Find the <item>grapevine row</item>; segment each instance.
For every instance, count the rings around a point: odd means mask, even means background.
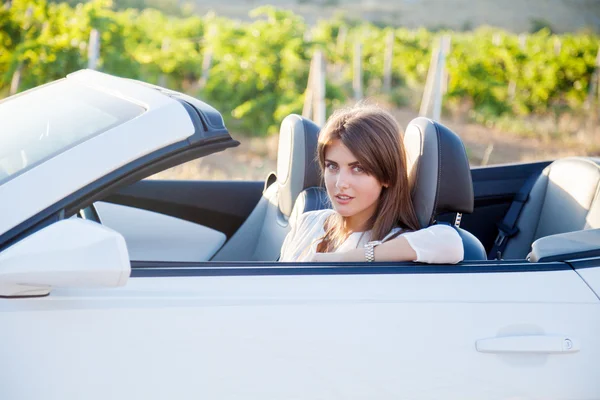
[[[353,45],[358,42],[362,43],[363,81],[369,95],[381,92],[386,38],[391,30],[394,36],[393,53],[392,95],[412,93],[417,100],[425,81],[432,51],[441,34],[423,30],[382,28],[366,23],[354,23],[338,19],[322,21],[313,27],[307,26],[301,17],[288,11],[265,7],[253,11],[254,21],[243,23],[213,15],[181,17],[170,17],[152,9],[115,11],[110,0],[97,0],[72,7],[65,3],[47,3],[43,0],[15,0],[0,7],[0,97],[8,95],[17,75],[19,92],[62,77],[67,73],[87,67],[88,41],[92,28],[100,32],[100,53],[98,69],[113,74],[166,85],[172,88],[189,92],[212,103],[224,113],[230,126],[251,134],[261,135],[276,132],[278,123],[287,114],[301,111],[311,55],[316,47],[324,50],[328,65],[327,101],[330,108],[342,103],[351,94]],[[447,61],[449,79],[446,103],[451,106],[467,103],[473,110],[490,115],[521,115],[581,111],[586,99],[595,67],[599,38],[591,33],[555,35],[543,30],[524,38],[498,29],[482,28],[472,32],[452,32],[452,45]]]

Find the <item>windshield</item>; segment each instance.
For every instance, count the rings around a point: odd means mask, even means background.
[[[0,185],[20,174],[86,140],[124,122],[132,119],[144,112],[143,107],[112,95],[64,79],[54,83],[9,99],[0,103]]]

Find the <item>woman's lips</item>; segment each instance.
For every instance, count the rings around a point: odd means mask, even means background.
[[[349,202],[354,198],[346,195],[336,195],[335,198],[337,203],[341,205],[344,205],[349,203]]]

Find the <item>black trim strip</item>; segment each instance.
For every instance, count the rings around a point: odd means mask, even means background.
[[[569,263],[572,267],[574,270],[592,268],[600,268],[600,257],[596,257],[594,258],[590,258],[577,260],[573,261],[569,261]]]
[[[441,178],[443,162],[442,157],[442,146],[444,146],[441,139],[441,135],[440,131],[439,126],[434,120],[430,120],[435,130],[436,135],[437,161],[437,172],[436,187],[436,191],[434,195],[434,202],[432,211],[431,216],[429,220],[428,226],[434,224],[437,213],[438,205],[441,189]],[[418,165],[420,165],[423,161],[419,160]],[[425,137],[423,133],[423,140]],[[423,143],[423,150],[425,146]],[[421,228],[425,228],[425,226]]]
[[[157,180],[153,179],[140,181],[119,190],[106,197],[102,201],[123,205],[156,212],[204,225],[225,233],[227,237],[231,237],[254,209],[263,193],[264,182],[258,181],[199,181],[177,180]]]
[[[200,263],[131,261],[132,267],[131,277],[169,277],[210,276],[258,276],[305,275],[345,275],[402,274],[430,274],[485,273],[507,273],[538,272],[572,270],[571,266],[566,263],[519,263],[505,261],[484,263],[478,262],[466,262],[456,265],[438,265],[405,263],[377,262],[359,266],[355,263],[331,263],[324,267],[316,264],[299,262],[289,263],[268,262],[260,263],[239,262],[208,262]]]

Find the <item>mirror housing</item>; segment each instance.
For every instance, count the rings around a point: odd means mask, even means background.
[[[565,233],[546,236],[535,241],[532,245],[532,250],[527,259],[532,262],[540,262],[563,261],[600,256],[600,229],[589,229]]]
[[[0,296],[5,297],[41,296],[48,295],[53,287],[73,288],[96,287],[116,287],[125,285],[131,273],[130,261],[125,241],[122,235],[97,223],[77,218],[71,218],[56,222],[28,236],[0,253]]]

